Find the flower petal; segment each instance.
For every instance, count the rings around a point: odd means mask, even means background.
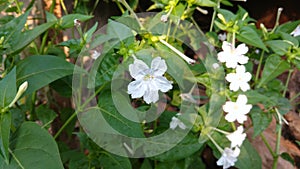
[[[238,45],[235,51],[237,53],[235,54],[242,55],[243,55],[247,53],[248,52],[248,48],[244,43],[239,45]]]
[[[244,64],[248,63],[249,58],[243,55],[240,55],[238,59],[238,61],[240,64]]]
[[[149,68],[142,60],[136,59],[135,59],[134,63],[129,65],[129,71],[131,76],[135,79],[139,79],[143,78]]]
[[[219,61],[223,63],[226,62],[228,53],[223,51],[222,51],[217,54],[218,58]]]
[[[232,48],[232,44],[227,42],[228,41],[223,41],[222,47],[223,51],[227,52],[231,52]]]
[[[157,57],[153,59],[151,63],[151,68],[153,72],[153,75],[156,76],[162,76],[167,70],[167,66],[164,59],[161,59],[161,57]]]
[[[170,123],[170,128],[174,130],[177,126],[178,124],[179,119],[175,117],[172,117],[172,119]]]
[[[234,91],[238,91],[238,90],[240,87],[239,83],[235,81],[233,82],[231,82],[229,86],[230,90]]]
[[[243,105],[247,104],[247,102],[248,100],[246,95],[240,94],[237,99],[236,102],[238,104],[243,104]]]
[[[171,88],[172,90],[172,83],[165,78],[166,77],[160,76],[155,78],[154,77],[153,82],[157,87],[157,89],[163,92],[166,92],[170,90]]]
[[[157,102],[159,99],[158,90],[155,90],[151,89],[148,85],[148,89],[146,90],[143,98],[146,103],[148,104]]]
[[[144,84],[143,85],[143,80],[138,80],[136,81],[130,82],[128,86],[128,94],[131,94],[131,97],[134,98],[139,98],[143,96],[146,90],[146,88]]]

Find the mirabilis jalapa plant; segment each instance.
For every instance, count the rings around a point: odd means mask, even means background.
[[[182,1],[176,0],[168,1],[158,0],[154,0],[155,4],[150,7],[150,10],[160,8],[163,10],[160,20],[164,23],[169,22],[176,22],[175,16],[183,20],[189,20],[195,23],[192,15],[195,9],[205,14],[207,12],[200,7],[213,7],[214,11],[210,29],[206,34],[209,41],[219,51],[216,57],[220,63],[215,63],[211,65],[216,70],[222,64],[226,73],[225,80],[228,87],[223,92],[227,100],[222,107],[224,114],[224,118],[218,126],[204,126],[196,123],[195,126],[200,126],[197,130],[193,130],[193,133],[208,131],[204,136],[214,144],[208,143],[218,158],[217,165],[223,166],[223,168],[228,168],[235,165],[239,168],[246,168],[238,160],[246,158],[243,153],[246,151],[251,151],[255,157],[246,157],[258,162],[253,167],[261,168],[261,161],[258,154],[253,150],[248,142],[243,145],[246,135],[244,127],[248,130],[250,126],[244,126],[244,123],[250,115],[254,131],[254,137],[258,136],[262,137],[274,159],[272,168],[276,168],[278,160],[282,154],[279,152],[281,131],[283,124],[287,123],[283,116],[291,107],[291,103],[298,95],[288,99],[285,97],[288,90],[288,86],[291,75],[295,69],[299,69],[299,25],[300,21],[292,22],[281,25],[278,22],[282,8],[278,9],[277,19],[273,29],[267,30],[262,23],[258,29],[254,26],[255,21],[249,17],[247,11],[240,7],[236,14],[224,9],[220,9],[220,4],[231,5],[231,2],[224,0],[211,1],[207,0],[203,1],[191,0]],[[132,98],[138,98],[143,96],[146,103],[150,103],[149,99],[145,99],[145,95],[149,96],[149,93],[154,92],[152,102],[156,103],[158,97],[156,92],[161,88],[163,93],[173,90],[172,83],[165,80],[160,83],[156,83],[145,87],[141,85],[142,94],[137,90],[132,90],[132,81],[128,87],[128,94],[132,94]],[[265,139],[262,131],[267,128],[271,121],[274,116],[278,124],[276,148],[273,150]],[[173,129],[177,127],[184,130],[187,124],[179,112],[170,122],[170,128]],[[193,63],[192,67],[199,63],[191,62],[186,60],[182,50],[178,50],[173,46],[178,46],[175,41],[170,42],[160,39],[157,40],[164,43],[171,50],[183,58],[189,64]],[[210,90],[209,84],[202,81],[208,78],[205,73],[196,76],[200,80],[196,81]],[[284,84],[275,78],[287,70],[289,72],[287,81]],[[160,64],[153,65],[153,62],[150,67],[163,71],[158,77],[162,75],[167,69],[166,64]],[[148,80],[155,79],[155,75],[146,73],[150,71],[144,62],[146,68],[143,80]],[[193,102],[195,95],[180,94],[182,100]],[[130,68],[137,64],[135,56],[133,55],[135,62],[129,66],[130,75],[135,72]],[[165,61],[158,56],[151,61],[160,60]],[[227,138],[230,143],[229,147],[227,142],[222,138]],[[261,122],[262,119],[266,120],[266,124]],[[122,5],[127,2],[120,1]],[[221,35],[218,40],[218,32]],[[200,110],[199,115],[203,116]]]

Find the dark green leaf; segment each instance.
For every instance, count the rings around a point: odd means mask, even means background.
[[[214,2],[210,0],[198,0],[194,1],[195,5],[206,7],[215,7],[217,4]]]
[[[55,24],[55,20],[54,22],[49,22],[38,26],[31,30],[20,33],[18,31],[17,33],[12,36],[14,36],[12,40],[8,43],[10,43],[10,48],[6,51],[8,55],[9,54],[10,54],[18,52],[25,47],[40,35],[48,29]]]
[[[268,51],[268,50],[261,39],[258,33],[250,26],[245,26],[243,27],[242,27],[237,35],[237,39],[242,42],[246,43],[246,44],[254,46],[262,49],[266,51]]]
[[[45,130],[40,128],[40,126],[33,122],[25,122],[14,134],[10,143],[10,148],[14,157],[11,160],[9,165],[4,164],[1,157],[0,160],[0,169],[14,169],[18,168],[29,169],[62,169],[64,168],[61,161],[58,149],[56,143],[50,134]]]
[[[127,103],[121,102],[115,103],[113,100],[110,92],[106,91],[99,97],[98,104],[103,116],[110,125],[112,127],[116,130],[123,134],[127,136],[133,137],[140,138],[144,137],[144,135],[140,124],[127,119],[123,115],[119,113],[115,106],[116,103],[117,105],[124,104],[129,104]],[[128,107],[126,106],[120,106],[123,107]],[[115,100],[120,101],[120,100],[115,99]],[[133,113],[135,112],[130,112]]]
[[[238,158],[238,160],[235,164],[235,168],[236,167],[240,169],[249,169],[249,167],[252,169],[261,169],[262,167],[262,163],[260,155],[259,155],[255,149],[247,139],[243,142],[243,143],[240,154]]]
[[[278,26],[276,30],[276,32],[284,32],[289,34],[300,24],[300,20],[297,21],[284,23],[284,24]]]
[[[288,48],[291,47],[291,44],[285,41],[281,40],[269,40],[271,41],[267,41],[265,42],[267,46],[271,48],[273,52],[281,56],[287,53],[288,52]]]
[[[157,156],[153,157],[153,159],[161,161],[174,161],[185,158],[190,156],[200,149],[203,145],[198,142],[198,138],[195,136],[191,134],[188,134],[182,141],[170,150],[164,153]]]
[[[88,20],[94,17],[89,15],[75,14],[70,14],[68,15],[64,15],[59,21],[60,28],[63,29],[74,27],[74,20],[77,19],[81,22],[87,21]]]
[[[37,55],[35,56],[31,56],[21,61],[17,66],[17,84],[20,84],[25,81],[28,81],[28,87],[26,91],[26,95],[27,94],[31,93],[48,84],[58,79],[68,75],[72,74],[74,70],[74,65],[68,62],[61,58],[55,56],[47,55]]]
[[[9,149],[8,151],[9,145],[10,132],[11,120],[11,114],[9,111],[8,113],[0,114],[0,146],[1,154],[4,158],[7,165],[9,162]]]
[[[264,101],[268,100],[268,97],[262,94],[255,90],[250,90],[244,93],[247,96],[248,100],[248,104],[254,104],[252,105],[259,103],[266,102]]]
[[[291,155],[285,152],[284,152],[280,154],[280,157],[291,163],[291,164],[295,166],[295,162],[294,159],[290,156]]]
[[[13,68],[10,73],[6,75],[0,82],[0,91],[1,89],[0,96],[0,108],[3,108],[9,105],[13,100],[17,92],[16,81],[16,68]]]
[[[131,164],[128,158],[115,155],[108,152],[102,152],[102,155],[100,155],[99,159],[102,167],[106,169],[132,169]]]
[[[251,109],[250,115],[253,125],[253,131],[254,129],[253,137],[255,137],[262,133],[269,125],[271,123],[272,119],[272,115],[270,113],[266,113],[262,111],[259,107],[255,106]]]
[[[70,75],[65,77],[64,77],[57,80],[51,83],[50,82],[50,87],[60,94],[60,95],[64,97],[69,98],[72,96],[72,77],[74,76]]]
[[[55,112],[52,110],[48,108],[43,105],[41,105],[36,108],[36,114],[39,120],[41,120],[43,124],[43,128],[44,127],[48,128],[50,123],[54,120],[57,116],[56,112]]]
[[[264,84],[265,84],[271,80],[272,80],[281,74],[285,71],[289,69],[290,67],[289,63],[286,61],[280,58],[279,56],[275,55],[270,55],[267,59],[265,63],[264,70],[263,68],[262,76],[259,82],[258,87],[258,88]]]

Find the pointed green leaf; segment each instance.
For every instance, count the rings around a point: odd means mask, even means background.
[[[103,152],[99,158],[101,165],[102,168],[109,169],[130,169],[132,168],[131,164],[129,160],[129,158],[119,156],[112,154],[108,152]]]
[[[235,168],[236,167],[240,169],[249,169],[249,165],[251,169],[261,169],[262,167],[262,161],[260,156],[255,149],[247,139],[243,142],[241,149],[240,156],[239,154],[238,160],[235,164]]]
[[[30,56],[18,63],[17,68],[17,84],[20,84],[25,81],[28,81],[28,87],[25,93],[28,94],[33,92],[46,85],[47,85],[55,80],[71,74],[73,73],[74,65],[61,58],[55,56],[47,55],[36,55],[34,56]]]
[[[247,44],[250,45],[260,48],[266,51],[268,51],[268,50],[263,42],[260,37],[258,33],[250,26],[243,26],[237,35],[237,38],[238,40]]]
[[[17,92],[16,81],[16,68],[13,68],[10,73],[6,75],[0,82],[0,91],[1,89],[0,96],[0,108],[3,108],[9,105],[14,98]]]
[[[0,146],[1,154],[4,158],[7,165],[9,162],[9,149],[8,151],[9,145],[10,132],[11,120],[11,114],[9,111],[8,113],[0,114]]]
[[[289,47],[293,46],[291,44],[285,41],[281,40],[269,40],[271,41],[267,41],[265,42],[267,46],[271,48],[273,52],[281,56],[287,53],[289,48]]]
[[[259,135],[260,134],[268,127],[272,120],[272,115],[268,113],[263,112],[260,108],[255,106],[255,107],[252,108],[250,113],[251,121],[252,119],[254,133],[253,134],[253,138]]]
[[[60,155],[55,141],[51,135],[45,130],[40,127],[40,126],[33,122],[24,122],[18,130],[14,134],[11,140],[10,145],[11,153],[13,157],[11,160],[9,165],[4,164],[2,158],[0,158],[0,169],[20,169],[18,168],[27,169],[62,169],[64,168],[60,158]]]
[[[59,21],[59,25],[61,29],[65,29],[69,28],[74,27],[74,20],[77,19],[82,22],[86,21],[94,17],[89,15],[75,14],[70,14],[68,15],[64,15]]]
[[[261,80],[259,81],[258,88],[264,84],[265,84],[271,80],[275,78],[290,68],[290,66],[288,62],[282,59],[277,55],[270,55],[267,59],[265,63],[264,69],[263,70]]]

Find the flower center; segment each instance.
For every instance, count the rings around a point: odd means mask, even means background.
[[[146,74],[143,79],[145,81],[151,80],[154,79],[154,76],[150,74]]]
[[[234,110],[238,110],[239,107],[236,103],[233,108]]]

